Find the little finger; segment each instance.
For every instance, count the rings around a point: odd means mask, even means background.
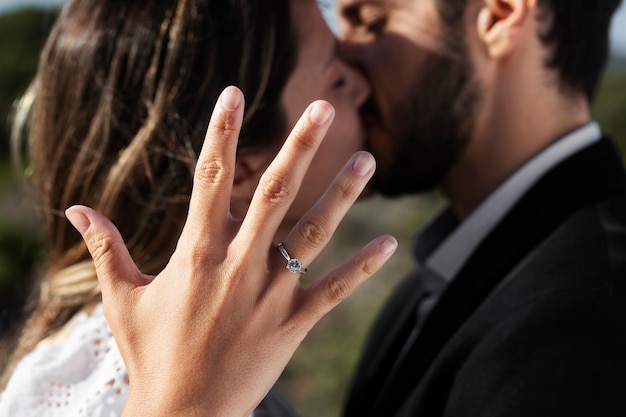
[[[336,306],[348,297],[362,284],[382,267],[396,250],[398,245],[396,239],[391,236],[380,236],[369,243],[350,259],[308,288],[300,290],[302,295],[298,299],[298,305],[293,317],[295,327],[294,331],[309,331],[319,320]],[[303,327],[298,329],[299,325]]]

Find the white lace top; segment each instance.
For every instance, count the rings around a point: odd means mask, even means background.
[[[5,390],[0,396],[0,416],[18,416],[22,417],[41,416],[65,416],[116,417],[121,415],[129,390],[128,378],[123,361],[103,314],[101,304],[89,314],[81,313],[71,320],[59,336],[49,340],[42,341],[35,350],[21,360],[14,372]]]
[[[101,303],[89,314],[83,312],[76,315],[65,327],[59,335],[43,341],[29,354],[20,361],[13,373],[4,392],[0,393],[0,417],[78,417],[82,416],[97,417],[120,417],[128,395],[129,382],[124,363],[103,313]],[[254,417],[258,414],[254,412],[247,417]]]

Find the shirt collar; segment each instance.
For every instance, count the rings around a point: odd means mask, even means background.
[[[531,186],[549,170],[573,154],[597,141],[601,138],[601,131],[597,122],[590,122],[555,142],[534,157],[506,180],[479,205],[464,221],[460,222],[449,206],[442,209],[415,238],[413,244],[413,252],[418,265],[435,273],[448,282],[452,280],[482,241],[494,228]]]

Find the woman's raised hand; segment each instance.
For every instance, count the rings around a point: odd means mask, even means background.
[[[188,217],[176,249],[165,269],[155,277],[142,274],[133,262],[117,229],[105,217],[86,207],[76,206],[67,209],[67,217],[82,235],[94,260],[101,287],[105,314],[128,369],[131,392],[123,415],[178,416],[247,416],[269,390],[306,334],[321,318],[382,266],[395,250],[397,243],[392,237],[382,236],[373,240],[351,258],[308,288],[300,287],[298,274],[291,274],[285,267],[286,261],[273,240],[274,234],[297,192],[309,164],[335,113],[329,103],[319,101],[310,105],[261,179],[245,219],[237,222],[230,215],[229,204],[233,181],[237,141],[243,117],[244,103],[242,92],[230,86],[222,94],[214,111],[196,168]],[[305,265],[310,264],[327,243],[340,221],[366,185],[375,168],[374,158],[366,152],[359,152],[351,158],[319,201],[300,221],[284,241],[284,248]]]

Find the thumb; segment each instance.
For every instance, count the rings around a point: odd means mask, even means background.
[[[93,259],[97,275],[105,299],[108,295],[120,291],[127,292],[139,285],[145,284],[145,279],[139,271],[131,257],[120,233],[110,220],[93,209],[77,205],[67,209],[65,213],[68,219],[82,236]]]

